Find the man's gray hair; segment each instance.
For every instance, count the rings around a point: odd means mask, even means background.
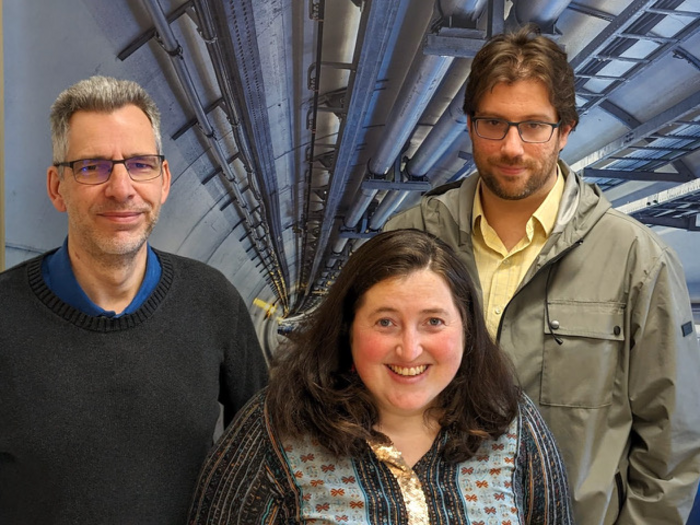
[[[70,127],[69,121],[76,111],[89,111],[109,113],[131,104],[142,110],[151,122],[158,154],[162,154],[162,144],[160,132],[160,113],[155,103],[148,93],[136,82],[101,76],[93,76],[75,84],[61,93],[51,107],[50,120],[54,163],[66,161],[66,157],[68,150],[68,135]]]

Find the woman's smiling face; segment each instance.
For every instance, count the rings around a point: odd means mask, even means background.
[[[390,278],[373,285],[360,300],[351,328],[351,350],[356,371],[374,398],[380,418],[389,414],[405,416],[423,414],[454,378],[459,368],[464,350],[464,334],[463,323],[449,287],[442,277],[429,269],[422,269],[403,276]]]

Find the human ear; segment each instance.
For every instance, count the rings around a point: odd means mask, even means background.
[[[63,179],[59,173],[57,167],[52,166],[47,169],[47,193],[54,207],[60,212],[66,212],[67,208],[62,193],[62,186],[64,183]]]

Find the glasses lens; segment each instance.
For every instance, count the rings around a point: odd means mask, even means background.
[[[109,178],[112,167],[112,162],[108,160],[90,159],[75,161],[72,168],[74,176],[77,182],[84,184],[102,184]]]
[[[155,178],[160,175],[162,166],[162,158],[157,155],[146,155],[131,158],[126,160],[125,162],[128,172],[133,180],[141,181]]]
[[[475,121],[477,134],[483,138],[497,140],[503,139],[507,133],[508,125],[507,121],[500,119],[479,119]]]
[[[518,126],[520,134],[523,140],[527,142],[546,142],[550,139],[553,132],[553,127],[549,124],[532,121],[528,121],[524,122],[521,122]]]

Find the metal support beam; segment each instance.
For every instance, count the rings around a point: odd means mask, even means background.
[[[379,179],[367,179],[362,184],[362,188],[368,190],[386,190],[409,191],[429,191],[432,187],[429,181],[409,181],[403,182],[391,181]]]
[[[646,9],[653,0],[635,0],[616,17],[583,49],[569,62],[576,73],[593,57],[597,55],[601,50],[609,44],[612,38],[619,35],[635,20],[644,14]]]
[[[151,28],[140,35],[118,54],[117,57],[120,61],[124,61],[144,45],[148,43],[151,39],[155,37],[157,33],[155,28]],[[179,6],[166,16],[167,23],[172,24],[176,20],[186,13],[187,9],[192,8],[192,0],[188,0]]]
[[[700,215],[694,215],[685,217],[680,218],[668,217],[640,216],[642,217],[635,217],[645,224],[670,227],[690,231],[700,231],[700,226],[698,223],[698,219]]]
[[[253,0],[239,0],[235,2],[208,1],[224,54],[224,58],[231,62],[238,75],[232,75],[230,81],[241,110],[240,118],[246,131],[252,156],[252,165],[255,175],[252,182],[256,182],[260,187],[261,198],[264,203],[264,213],[269,228],[270,241],[275,252],[284,281],[289,283],[289,274],[282,237],[282,223],[280,215],[279,190],[277,184],[277,173],[270,131],[271,126],[267,110],[267,103],[264,89],[258,88],[265,85],[255,28],[253,21],[254,4]]]
[[[663,191],[624,205],[617,208],[620,211],[632,215],[639,211],[655,206],[661,205],[675,200],[698,194],[700,194],[700,179],[696,179],[668,190]]]
[[[609,169],[597,169],[588,167],[583,169],[583,176],[593,178],[607,178],[628,180],[641,181],[685,182],[689,180],[685,174],[677,173],[667,173],[644,171],[628,171]]]
[[[439,29],[438,33],[434,33],[428,34],[423,50],[424,54],[429,55],[448,56],[452,57],[473,58],[478,51],[484,45],[485,39],[485,35],[483,31],[466,28],[457,28],[445,27]]]
[[[375,60],[377,56],[383,56],[389,43],[396,18],[402,3],[400,0],[367,0],[364,5],[364,9],[358,34],[362,35],[357,44],[346,97],[347,117],[343,122],[338,136],[337,149],[338,153],[332,170],[333,175],[326,204],[324,221],[317,243],[318,248],[315,253],[307,284],[306,295],[310,295],[330,238],[339,205],[348,183],[356,152],[364,135],[363,121],[374,95],[374,91],[382,61]]]
[[[572,168],[577,171],[580,171],[587,167],[592,165],[600,160],[616,154],[631,145],[639,141],[647,138],[665,126],[679,119],[683,118],[695,110],[700,106],[700,92],[697,92],[670,108],[666,110],[634,129],[622,137],[610,143],[604,147],[580,159],[572,164]]]
[[[488,4],[487,14],[488,18],[487,23],[487,39],[497,34],[503,33],[505,25],[505,0],[490,0]]]

